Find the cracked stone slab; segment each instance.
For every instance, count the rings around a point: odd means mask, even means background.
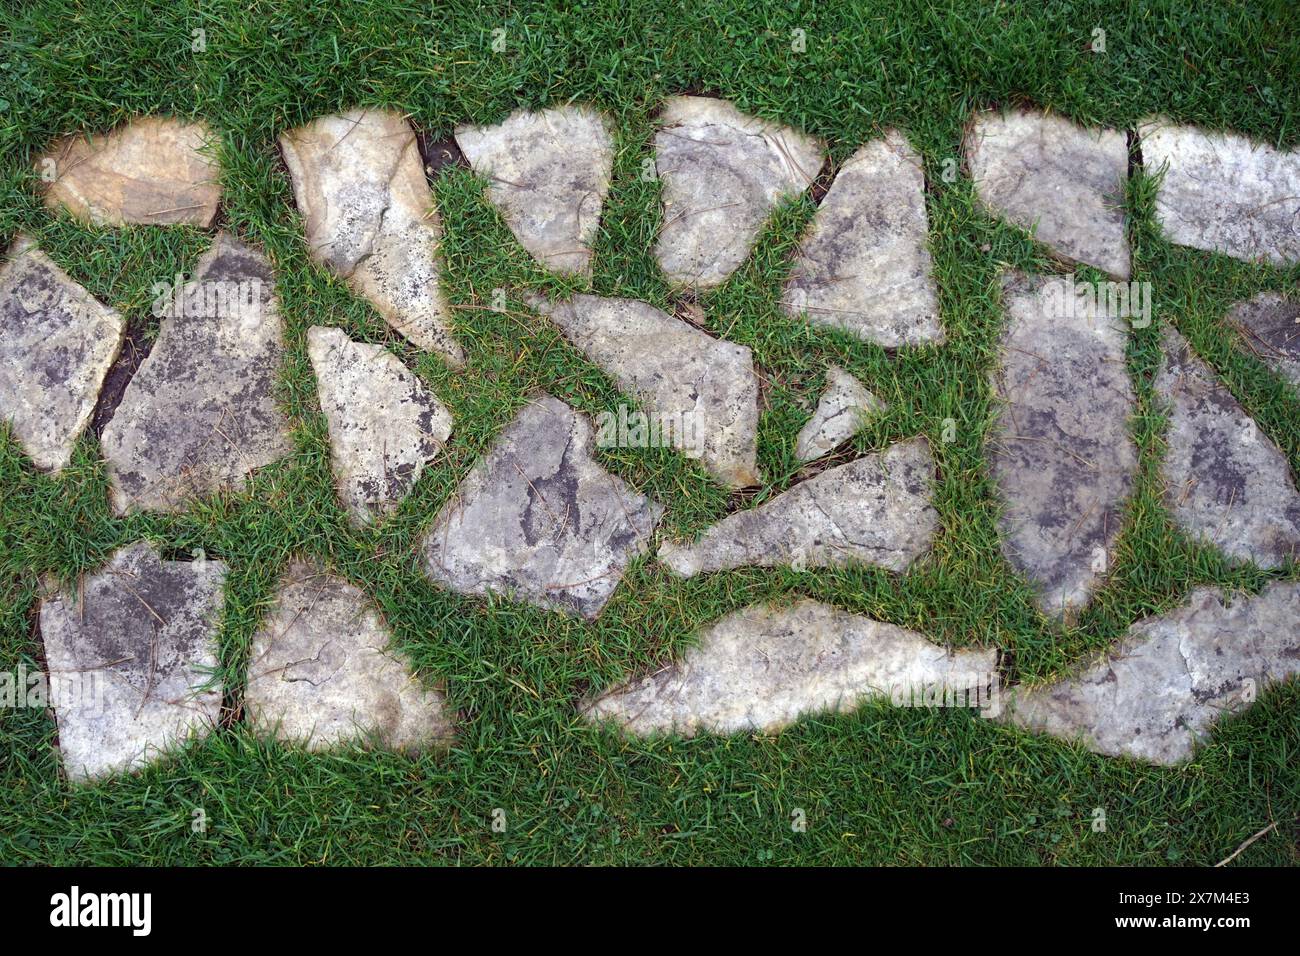
[[[451,314],[440,287],[438,249],[442,231],[413,130],[399,113],[373,110],[354,110],[339,115],[327,116],[281,135],[279,142],[292,179],[296,203],[304,220],[309,253],[373,305],[387,323],[417,347],[436,352],[454,366],[464,364],[464,352],[450,334]]]
[[[222,608],[226,565],[216,560],[163,561],[154,546],[142,541],[118,550],[101,570],[83,576],[78,590],[64,591],[47,581],[48,595],[40,606],[39,619],[64,769],[71,780],[81,781],[139,768],[191,738],[203,738],[218,721],[223,693],[214,675],[218,667],[217,634]]]
[[[1286,456],[1259,428],[1213,372],[1168,325],[1164,330],[1162,363],[1154,384],[1157,392],[1168,405],[1169,421],[1162,471],[1165,502],[1177,524],[1194,539],[1212,544],[1233,559],[1250,561],[1269,569],[1300,553],[1300,500]]]
[[[778,731],[805,714],[829,712],[845,713],[872,699],[909,700],[938,688],[970,700],[997,685],[995,650],[947,650],[912,630],[852,614],[815,601],[805,600],[783,610],[757,605],[726,616],[708,628],[680,660],[654,674],[608,692],[583,708],[590,720],[613,722],[632,735],[758,732]]]
[[[66,208],[74,217],[94,224],[116,226],[128,224],[165,225],[186,224],[204,228],[212,226],[220,198],[220,168],[213,155],[214,136],[206,124],[159,117],[145,117],[131,121],[102,136],[66,136],[37,162],[37,170],[48,184],[43,198],[48,209]]]
[[[126,322],[118,312],[97,301],[25,237],[15,241],[0,272],[0,419],[9,420],[13,435],[38,468],[57,471],[68,465],[75,442],[91,419],[102,384],[122,345]]]
[[[680,577],[745,566],[769,567],[790,566],[804,569],[841,566],[854,562],[874,564],[899,572],[929,548],[938,525],[938,515],[930,501],[935,468],[927,439],[917,437],[820,473],[755,508],[734,513],[706,530],[696,543],[663,543],[658,550],[659,560]]]
[[[426,687],[391,646],[392,638],[375,605],[356,586],[308,561],[294,560],[282,581],[273,606],[253,639],[245,704],[250,723],[258,732],[316,752],[358,740],[372,740],[389,749],[413,752],[446,743],[455,730],[442,692]]]
[[[1111,129],[1085,129],[1064,118],[1021,109],[1008,113],[982,112],[975,116],[966,133],[964,151],[977,194],[984,207],[1020,227],[1034,232],[1036,238],[1065,260],[1091,265],[1121,280],[1130,278],[1130,252],[1125,227],[1125,191],[1128,172],[1127,134]]]
[[[1050,616],[1070,615],[1086,603],[1111,566],[1125,504],[1132,488],[1138,458],[1126,423],[1135,402],[1125,363],[1126,330],[1121,319],[1106,319],[1103,308],[1055,294],[1062,287],[1060,277],[1028,277],[1011,271],[1002,278],[1002,300],[1007,322],[1001,341],[1000,368],[993,375],[993,389],[1001,402],[991,450],[993,478],[1003,505],[1000,521],[1003,554],[1035,587],[1039,607]]]
[[[792,319],[805,314],[811,323],[844,331],[889,349],[945,340],[927,244],[928,229],[922,161],[901,133],[890,131],[885,138],[862,147],[841,168],[819,206],[809,234],[800,247],[783,294],[782,307]]]
[[[545,267],[562,274],[590,275],[593,244],[612,173],[613,143],[607,123],[597,111],[583,105],[538,111],[518,111],[496,126],[461,125],[455,132],[456,141],[474,171],[489,180],[488,195],[522,246]]]
[[[600,466],[592,457],[593,437],[590,421],[563,402],[543,393],[536,396],[501,434],[486,455],[474,465],[452,499],[435,520],[423,544],[426,570],[433,581],[465,594],[501,593],[549,609],[558,609],[594,620],[611,596],[630,561],[648,548],[650,536],[664,509]]]
[[[328,424],[336,489],[354,524],[361,526],[396,508],[418,479],[426,463],[433,461],[449,437],[452,426],[452,414],[398,358],[382,346],[351,341],[340,328],[312,327],[308,332],[308,353],[316,375],[318,396]]]
[[[241,487],[247,475],[292,451],[287,418],[275,403],[274,389],[284,350],[272,266],[261,252],[222,232],[197,265],[193,277],[164,310],[156,343],[127,386],[121,402],[100,438],[108,466],[111,499],[116,514],[145,510],[175,511],[184,509],[192,498]]]
[[[690,324],[638,300],[576,295],[567,303],[552,304],[537,295],[528,297],[529,306],[549,317],[572,343],[655,416],[674,425],[672,436],[677,447],[700,462],[719,481],[732,488],[750,487],[760,481],[756,460],[758,409],[758,384],[750,348],[713,337]]]
[[[1249,347],[1259,360],[1296,386],[1300,388],[1300,303],[1286,299],[1275,293],[1263,292],[1248,300],[1235,304],[1228,313],[1228,322],[1237,327],[1245,337]]]
[[[869,417],[883,412],[887,406],[872,394],[861,382],[839,367],[832,366],[827,369],[827,384],[811,419],[799,432],[796,439],[796,456],[802,464],[821,458],[858,433]]]
[[[1003,720],[1023,728],[1079,742],[1097,753],[1171,765],[1186,761],[1222,715],[1242,710],[1270,685],[1300,672],[1300,584],[1276,581],[1257,596],[1228,596],[1214,588],[1196,588],[1183,608],[1135,622],[1114,652],[1068,679],[1041,687],[1004,691]]]
[[[802,193],[819,174],[825,149],[818,139],[742,113],[727,101],[705,97],[683,96],[667,99],[655,138],[657,174],[662,182],[663,224],[655,247],[656,260],[671,283],[707,289],[722,284],[744,260],[775,205]]]
[[[1215,251],[1250,262],[1264,261],[1280,268],[1300,260],[1300,150],[1283,151],[1230,133],[1208,133],[1194,127],[1176,125],[1157,117],[1138,125],[1144,167],[1153,174],[1165,169],[1155,202],[1155,216],[1170,242],[1206,251]]]

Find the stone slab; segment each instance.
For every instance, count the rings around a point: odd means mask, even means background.
[[[1296,386],[1300,388],[1300,303],[1270,292],[1264,292],[1233,306],[1228,313],[1228,321],[1242,333],[1249,348],[1259,360]]]
[[[827,383],[812,417],[799,432],[796,439],[796,458],[804,463],[818,459],[828,454],[860,431],[869,417],[883,412],[886,406],[855,378],[836,365],[827,369]]]

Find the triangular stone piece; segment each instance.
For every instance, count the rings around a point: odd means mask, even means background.
[[[308,352],[316,375],[318,396],[329,427],[332,464],[338,493],[355,525],[364,525],[383,513],[392,511],[410,491],[427,463],[434,459],[451,433],[452,414],[396,356],[381,346],[352,341],[338,328],[312,327],[308,333]]]
[[[756,508],[732,514],[710,528],[694,544],[661,544],[658,559],[681,577],[744,566],[813,568],[842,566],[857,561],[900,571],[928,549],[938,525],[938,515],[931,503],[934,464],[927,440],[921,436],[825,471],[797,485]]]
[[[1017,110],[1006,113],[984,112],[977,114],[968,128],[964,150],[979,200],[995,215],[1002,216],[1015,225],[1031,231],[1057,255],[1069,261],[1090,265],[1122,280],[1130,276],[1130,254],[1125,225],[1125,192],[1128,173],[1128,147],[1125,133],[1108,129],[1085,129],[1064,118],[1035,111]]]
[[[656,416],[681,450],[700,461],[711,474],[728,487],[743,488],[760,482],[756,461],[758,406],[758,384],[750,349],[709,335],[689,323],[637,300],[577,295],[570,302],[554,304],[534,295],[528,299],[530,306],[549,316],[575,346]]]
[[[392,327],[417,347],[436,352],[457,367],[465,361],[462,349],[450,335],[450,312],[440,287],[438,252],[441,229],[413,130],[400,114],[375,110],[355,110],[339,115],[323,117],[280,136],[280,145],[291,175],[296,201],[304,220],[310,256],[344,279],[356,293],[368,300]]]
[[[101,137],[73,136],[64,138],[37,162],[37,170],[46,182],[45,203],[51,209],[65,208],[79,219],[100,225],[118,226],[128,224],[164,225],[185,224],[206,228],[213,224],[220,197],[220,169],[213,155],[215,137],[204,122],[189,123],[162,117],[147,117],[132,121]]]
[[[1259,360],[1296,386],[1300,388],[1300,302],[1287,299],[1275,293],[1266,292],[1233,306],[1228,315],[1229,322],[1237,327],[1245,337],[1250,348]]]
[[[9,420],[13,434],[38,468],[59,471],[69,463],[74,443],[92,417],[101,386],[121,347],[126,323],[120,314],[96,300],[27,239],[21,237],[11,248],[7,262],[0,270],[0,419]]]
[[[839,367],[831,366],[827,372],[827,384],[812,417],[799,433],[796,440],[796,456],[802,464],[821,458],[858,433],[869,417],[885,410],[886,406],[855,378]]]
[[[799,132],[743,114],[727,101],[705,97],[684,96],[670,98],[664,106],[655,140],[657,173],[662,183],[663,223],[655,249],[656,259],[672,284],[705,288],[721,285],[746,258],[764,223],[777,204],[798,195],[814,181],[824,160],[822,143]]]
[[[431,528],[424,542],[425,567],[433,580],[462,593],[480,595],[495,591],[543,607],[595,618],[612,595],[630,561],[645,551],[663,509],[594,462],[591,421],[562,402],[544,393],[536,396],[501,434],[487,454],[476,463]]]
[[[294,560],[281,583],[274,606],[254,637],[249,664],[245,706],[251,725],[259,732],[310,750],[323,750],[357,740],[375,740],[386,748],[414,752],[444,743],[453,735],[453,723],[441,692],[425,687],[391,645],[391,636],[374,604],[356,586],[308,561]]]
[[[199,262],[192,279],[175,295],[162,316],[158,339],[125,390],[124,397],[100,438],[108,465],[113,509],[119,514],[140,510],[182,511],[191,498],[241,486],[246,475],[290,452],[289,422],[276,403],[274,392],[283,352],[282,331],[271,265],[261,252],[222,232]]]
[[[545,267],[561,274],[590,275],[592,248],[612,171],[613,143],[607,124],[597,111],[584,106],[568,106],[556,109],[517,112],[495,127],[466,125],[456,129],[456,141],[474,171],[489,180],[488,194],[523,247]]]
[[[217,634],[222,607],[226,566],[217,560],[163,561],[152,545],[142,542],[118,550],[103,569],[82,577],[78,591],[61,591],[52,586],[40,610],[40,631],[50,678],[50,700],[56,715],[63,766],[70,779],[83,780],[138,768],[191,737],[204,737],[219,719],[223,691],[213,676],[218,667]]]
[[[891,131],[886,137],[860,148],[842,167],[819,206],[809,234],[802,244],[784,291],[783,308],[794,319],[804,314],[815,325],[838,329],[890,349],[944,340],[930,254],[927,248],[928,226],[922,161],[901,133]]]
[[[1170,406],[1167,448],[1162,467],[1166,503],[1178,525],[1193,538],[1212,544],[1231,558],[1253,562],[1263,567],[1276,567],[1289,558],[1300,557],[1300,500],[1286,456],[1259,428],[1206,364],[1192,352],[1185,340],[1170,327],[1164,328],[1164,357],[1154,387]]]
[[[873,699],[907,704],[937,692],[940,701],[960,701],[966,706],[992,707],[997,701],[996,650],[947,650],[914,631],[847,612],[808,599],[782,610],[756,605],[728,615],[709,627],[680,661],[601,696],[584,709],[590,719],[618,724],[625,732],[636,735],[759,732],[777,731],[806,714],[850,711]]]

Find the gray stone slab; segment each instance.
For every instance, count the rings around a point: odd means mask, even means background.
[[[96,300],[26,238],[16,240],[0,273],[0,417],[9,421],[14,436],[38,468],[59,471],[69,463],[74,443],[92,417],[101,386],[121,346],[126,322],[120,314]]]
[[[594,462],[592,427],[587,417],[547,394],[539,393],[501,434],[487,454],[474,465],[452,499],[435,520],[423,544],[426,570],[433,581],[465,594],[499,593],[543,607],[595,618],[612,595],[630,561],[648,548],[651,534],[664,510]]]
[[[1300,556],[1300,500],[1286,456],[1261,430],[1214,374],[1175,330],[1165,327],[1162,362],[1154,387],[1165,402],[1169,419],[1162,473],[1165,484],[1165,503],[1176,523],[1192,538],[1213,545],[1233,559],[1251,561],[1263,567],[1277,567],[1288,558]]]
[[[356,741],[372,742],[394,750],[417,751],[448,742],[454,726],[441,691],[426,687],[391,644],[392,638],[376,607],[358,587],[308,561],[294,560],[282,581],[273,605],[254,637],[249,661],[245,709],[251,726],[259,733],[317,752]]]
[[[138,768],[191,738],[203,738],[219,720],[222,690],[214,675],[218,666],[217,635],[222,609],[226,566],[217,560],[163,561],[152,545],[142,542],[118,550],[101,570],[83,576],[78,589],[63,592],[47,581],[48,595],[41,605],[39,623],[49,675],[50,701],[55,711],[63,766],[70,779],[80,781]]]
[[[806,599],[789,608],[777,609],[755,605],[725,617],[708,628],[677,663],[609,692],[583,707],[589,719],[612,722],[629,734],[673,733],[688,736],[703,733],[775,732],[808,713],[849,712],[868,700],[913,701],[937,690],[970,701],[996,684],[996,650],[947,650],[914,631],[847,612]]]
[[[101,437],[111,486],[110,495],[116,514],[143,510],[182,511],[191,499],[225,489],[239,489],[249,473],[291,452],[288,420],[276,403],[274,390],[284,349],[274,279],[269,262],[261,252],[222,232],[197,265],[192,279],[164,310],[157,341],[127,386],[121,402]]]
[[[390,325],[417,347],[436,352],[456,367],[464,362],[463,350],[451,335],[451,313],[439,284],[440,225],[414,133],[405,119],[396,113],[374,110],[353,110],[342,114],[323,117],[280,136],[280,145],[292,179],[296,202],[303,217],[310,256],[347,281],[355,292],[370,302]]]
[[[213,223],[220,198],[220,169],[215,157],[216,139],[206,124],[159,117],[144,117],[127,123],[103,136],[67,136],[37,161],[36,168],[46,185],[45,202],[50,209],[66,208],[75,218],[101,225],[145,224],[150,225],[188,224],[207,229]]]
[[[684,96],[668,98],[660,117],[655,141],[657,173],[662,183],[663,223],[655,248],[656,258],[669,281],[676,285],[704,288],[721,285],[744,260],[775,205],[804,191],[819,174],[824,152],[821,142],[799,132],[743,114],[727,101],[705,97]]]
[[[744,566],[813,568],[842,566],[854,562],[874,564],[896,571],[903,570],[930,547],[939,519],[931,501],[935,469],[928,442],[920,436],[822,472],[753,509],[736,512],[706,530],[695,544],[662,543],[658,551],[659,560],[681,577]]]
[[[992,474],[1001,502],[1002,553],[1035,586],[1039,607],[1050,616],[1069,615],[1084,605],[1110,569],[1138,459],[1127,426],[1135,398],[1125,365],[1126,327],[1123,320],[1107,318],[1093,305],[1077,302],[1073,309],[1061,305],[1075,300],[1053,295],[1060,277],[1029,277],[1013,272],[1002,277],[1002,299],[1007,322],[1001,341],[1000,368],[993,375],[993,388],[1001,403],[991,437]]]
[[[1194,127],[1176,125],[1157,117],[1138,126],[1144,167],[1151,175],[1164,170],[1155,205],[1155,216],[1169,241],[1201,250],[1217,251],[1242,260],[1287,266],[1300,260],[1300,150],[1282,151],[1235,134],[1208,133]]]
[[[811,419],[799,432],[796,439],[796,456],[800,462],[808,462],[821,458],[858,433],[870,417],[884,411],[886,406],[855,378],[836,365],[827,369],[827,384]]]
[[[1263,292],[1248,300],[1234,304],[1228,314],[1228,321],[1238,329],[1245,338],[1248,346],[1259,360],[1295,385],[1300,387],[1300,303],[1270,292]]]
[[[354,524],[363,525],[396,508],[418,479],[426,463],[434,460],[451,433],[452,414],[397,357],[382,346],[351,341],[340,328],[312,327],[308,333],[308,352],[316,375],[318,397],[327,421],[331,446],[331,460],[337,491]]]
[[[590,275],[592,249],[612,171],[613,143],[607,124],[598,112],[584,105],[534,111],[518,111],[496,126],[461,125],[455,132],[456,141],[474,171],[489,180],[488,194],[523,247],[548,269],[565,274]]]
[[[1034,233],[1036,238],[1065,260],[1091,265],[1122,280],[1130,276],[1130,254],[1125,227],[1125,190],[1128,172],[1127,140],[1124,132],[1106,129],[1085,129],[1061,117],[1017,109],[1009,113],[979,112],[969,125],[964,146],[967,164],[979,198],[990,212]]]
[[[551,318],[566,337],[650,412],[674,426],[673,437],[684,452],[700,459],[704,467],[723,484],[740,489],[760,482],[756,461],[758,406],[758,384],[750,349],[709,335],[689,323],[636,300],[577,295],[568,303],[551,304],[536,295],[528,299],[530,306]]]
[[[1270,685],[1300,672],[1300,584],[1276,581],[1255,597],[1238,594],[1230,598],[1214,588],[1196,588],[1186,605],[1166,614],[1145,618],[1132,625],[1116,649],[1075,676],[1046,686],[1005,691],[1003,715],[1008,722],[1032,730],[1079,742],[1095,752],[1169,765],[1187,760],[1220,717],[1243,709]]]
[[[839,329],[890,349],[944,340],[930,254],[927,248],[928,226],[922,161],[902,134],[892,130],[883,138],[860,148],[841,168],[819,206],[810,232],[801,245],[783,293],[783,309],[794,319],[804,314],[815,325]]]

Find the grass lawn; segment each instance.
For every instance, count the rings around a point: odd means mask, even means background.
[[[1291,148],[1300,140],[1300,14],[1289,0],[1206,4],[1177,0],[1124,3],[835,0],[772,5],[755,0],[477,4],[471,1],[10,0],[0,20],[0,244],[25,231],[91,293],[125,313],[136,336],[156,336],[151,285],[192,269],[211,236],[191,228],[90,228],[43,209],[31,163],[56,134],[106,130],[134,114],[203,117],[221,132],[224,227],[265,248],[275,264],[289,347],[280,396],[295,425],[296,454],[258,474],[246,494],[217,496],[180,515],[112,518],[97,437],[88,432],[58,479],[37,473],[6,434],[0,436],[0,670],[39,666],[34,620],[40,575],[72,579],[143,536],[175,555],[199,549],[231,566],[221,637],[223,680],[239,686],[251,637],[292,554],[313,553],[369,591],[425,680],[444,682],[460,722],[454,748],[413,759],[359,748],[312,755],[257,740],[231,710],[222,733],[138,774],[74,788],[60,778],[52,717],[37,708],[0,710],[0,863],[189,863],[1214,864],[1271,821],[1279,826],[1236,858],[1240,864],[1300,863],[1300,682],[1267,691],[1249,712],[1225,721],[1186,767],[1156,769],[995,726],[972,712],[866,706],[851,715],[810,717],[782,734],[632,741],[580,721],[573,705],[589,691],[656,668],[688,645],[695,628],[751,603],[810,596],[959,645],[1001,647],[1010,680],[1047,681],[1108,647],[1138,617],[1177,606],[1201,583],[1251,590],[1298,573],[1237,566],[1180,536],[1159,503],[1163,423],[1150,390],[1161,323],[1176,325],[1300,469],[1300,397],[1254,359],[1222,317],[1228,304],[1263,290],[1296,290],[1300,274],[1168,245],[1152,221],[1153,179],[1135,174],[1128,192],[1135,279],[1153,283],[1155,323],[1129,337],[1141,470],[1111,579],[1074,626],[1051,624],[1035,611],[1028,586],[1000,557],[985,442],[994,409],[988,379],[1002,322],[996,292],[999,269],[1061,270],[1026,233],[983,216],[964,172],[947,178],[972,109],[1024,102],[1121,130],[1154,112]],[[797,481],[794,436],[814,408],[827,364],[839,363],[890,404],[888,412],[840,453],[842,461],[918,433],[929,436],[938,459],[941,527],[933,553],[902,577],[874,569],[800,572],[746,569],[678,581],[648,558],[638,561],[594,624],[512,603],[465,599],[426,582],[416,553],[421,535],[463,474],[538,387],[593,415],[625,401],[607,377],[521,304],[524,291],[594,291],[681,309],[650,253],[660,221],[659,185],[640,176],[662,99],[680,91],[712,94],[827,139],[834,164],[888,127],[903,128],[926,161],[930,238],[948,343],[900,353],[786,319],[776,304],[791,254],[816,205],[808,195],[781,208],[733,279],[698,300],[707,328],[751,348],[763,379],[758,462],[768,485],[733,496],[672,450],[601,451],[602,464],[668,507],[661,532],[686,536]],[[310,260],[275,136],[314,117],[358,105],[400,109],[432,144],[464,121],[497,122],[514,108],[588,101],[611,116],[618,152],[589,285],[544,274],[515,241],[467,168],[445,165],[432,178],[444,226],[445,283],[469,366],[459,374],[408,346],[368,306]],[[392,348],[431,385],[456,417],[451,442],[392,519],[353,531],[332,491],[327,433],[306,351],[306,329],[319,323]],[[507,312],[489,309],[496,288],[508,293]],[[806,51],[792,51],[792,30],[806,30]],[[1105,52],[1092,52],[1093,28],[1105,30]],[[506,29],[504,53],[490,48],[496,28]],[[492,830],[493,809],[505,810],[505,833]],[[1093,832],[1094,808],[1105,810],[1106,831]]]

